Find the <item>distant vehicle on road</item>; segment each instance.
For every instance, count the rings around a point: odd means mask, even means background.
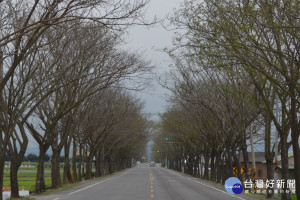
[[[150,167],[155,167],[155,162],[151,161],[150,163]]]

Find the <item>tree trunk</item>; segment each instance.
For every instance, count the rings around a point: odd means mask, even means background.
[[[49,147],[48,145],[42,145],[44,146],[40,146],[39,162],[38,163],[36,179],[35,193],[40,193],[46,191],[46,186],[44,178],[44,157]]]
[[[294,90],[293,86],[290,86],[290,92],[292,96],[291,101],[291,129],[292,141],[294,157],[294,175],[296,183],[296,193],[297,199],[300,199],[300,152],[299,139],[300,131],[299,124],[297,116],[297,107],[296,102],[294,98],[296,97],[295,92],[295,88]]]
[[[241,180],[243,179],[241,173],[241,167],[237,154],[236,155],[235,151],[234,149],[232,153],[234,161],[236,164],[237,171],[238,179]]]
[[[216,175],[215,160],[216,153],[215,149],[213,149],[211,155],[211,159],[210,157],[211,161],[211,173],[210,180],[215,182],[216,180]]]
[[[119,171],[123,170],[122,167],[122,162],[121,157],[118,157],[118,161],[116,162],[118,162],[117,167],[118,172]],[[100,169],[100,164],[99,167]]]
[[[78,174],[78,181],[82,181],[82,174],[83,176],[82,172],[82,168],[81,170],[83,163],[83,159],[82,150],[83,152],[82,144],[80,144],[79,153],[79,159]]]
[[[287,179],[289,179],[288,174],[289,174],[288,167],[289,167],[288,160],[288,153],[287,138],[288,137],[285,136],[281,137],[281,147],[282,169],[282,181],[283,179],[285,183],[287,183]],[[290,200],[290,194],[288,194],[284,193],[283,195],[282,193],[282,199],[285,200]],[[287,184],[284,184],[284,188],[281,188],[286,191],[287,189]]]
[[[100,171],[101,175],[105,175],[105,166],[104,159],[102,156],[99,165],[100,163]],[[121,160],[121,165],[122,169],[125,169],[126,167],[123,160]]]
[[[190,175],[192,175],[192,171],[193,163],[189,158],[187,161],[187,172],[186,173]]]
[[[94,157],[92,153],[91,151],[87,159],[86,166],[86,174],[85,179],[87,180],[92,178],[92,165],[93,157]]]
[[[63,176],[63,184],[74,183],[70,169],[69,159],[68,155],[65,155],[65,162]]]
[[[194,170],[193,171],[194,164],[194,160],[193,155],[190,154],[189,165],[189,175],[193,176]]]
[[[229,176],[228,173],[228,166],[227,168],[226,164],[222,165],[223,169],[222,170],[222,183],[224,186],[225,182]]]
[[[63,184],[68,184],[69,182],[67,175],[67,168],[69,168],[70,170],[69,160],[66,154],[66,151],[65,153],[65,157],[64,155],[65,159],[65,162],[63,170]]]
[[[65,152],[65,162],[63,176],[63,184],[74,183],[71,173],[70,168],[69,159],[70,143],[69,141],[68,144],[66,144],[64,148]]]
[[[170,159],[170,169],[174,169],[173,160],[172,156]]]
[[[206,152],[204,156],[204,163],[205,161],[204,165],[205,169],[204,167],[204,172],[203,179],[204,179],[208,180],[209,178],[209,174],[208,170],[209,166],[209,161],[210,159],[209,152]]]
[[[249,167],[249,159],[247,149],[246,139],[244,141],[243,139],[243,144],[241,148],[243,156],[244,162],[244,170],[245,180],[250,180]],[[246,131],[244,131],[244,138],[247,138],[246,135]]]
[[[300,199],[300,155],[299,142],[299,136],[295,136],[295,132],[293,137],[292,135],[293,148],[294,156],[294,175],[296,183],[296,193],[297,199]],[[299,131],[300,130],[296,131],[299,132]]]
[[[197,177],[197,173],[198,169],[197,171],[198,167],[198,163],[197,159],[194,159],[193,166],[194,164],[193,171],[193,176],[196,177]]]
[[[217,183],[221,183],[221,174],[220,159],[220,155],[221,154],[217,153],[216,158],[216,166],[217,170],[216,177],[216,181]]]
[[[11,137],[12,137],[11,141],[8,145],[8,155],[10,158],[11,163],[10,172],[11,192],[11,197],[16,198],[20,197],[19,196],[19,191],[18,178],[17,174],[20,167],[26,151],[28,144],[28,139],[26,133],[24,129],[24,124],[18,123],[20,124],[18,124],[22,139],[22,141],[16,139],[15,135],[12,132]]]
[[[104,164],[105,162],[104,166],[105,164],[105,173],[104,171],[105,175],[110,174],[108,173],[109,169],[108,171],[109,166],[107,165],[109,165],[107,157],[106,156],[104,160],[105,160]],[[126,169],[128,167],[128,163],[126,163]]]
[[[83,164],[82,171],[81,174],[82,172],[82,176],[86,177],[85,174],[85,168],[87,168],[87,149],[82,150],[84,151],[83,160]]]
[[[11,190],[11,197],[16,198],[20,197],[19,196],[19,191],[18,176],[17,177],[18,170],[20,166],[21,163],[13,163],[11,162],[10,170],[10,174]]]
[[[233,170],[232,155],[230,146],[227,146],[226,151],[227,149],[227,171],[226,175],[228,176],[224,177],[227,179],[229,177],[233,177]]]
[[[95,177],[100,177],[101,176],[100,163],[101,161],[100,152],[97,152],[95,158],[96,156],[96,160],[95,167],[96,165]]]
[[[0,153],[1,154],[0,159],[0,190],[1,188],[0,196],[0,200],[2,200],[2,195],[3,195],[2,191],[3,185],[4,175],[5,159],[5,153],[3,152]]]
[[[111,156],[108,156],[108,174],[112,174],[113,172],[113,165]]]
[[[200,177],[203,178],[203,164],[202,157],[200,157]]]
[[[270,180],[274,180],[274,172],[273,157],[272,159],[268,158],[269,159],[266,159],[267,175],[267,179]],[[273,195],[274,188],[269,188],[267,191],[268,194],[267,195],[268,198],[271,198]],[[273,192],[269,193],[269,191],[270,190]]]
[[[104,161],[105,159],[105,172],[106,176],[108,174],[110,174],[110,170],[111,166],[109,165],[111,165],[110,161],[110,157],[109,154],[110,156],[109,152],[106,157],[105,155]],[[128,163],[126,163],[126,169],[128,167]],[[131,162],[129,163],[130,165],[131,168]]]
[[[52,188],[58,188],[62,186],[61,182],[60,169],[60,164],[59,160],[60,156],[60,151],[52,148],[52,152],[53,152],[51,160],[52,167],[51,168],[51,176],[52,184]]]
[[[180,163],[180,158],[177,157],[176,160],[176,170],[179,171],[181,170]]]
[[[265,155],[267,171],[267,179],[269,180],[273,180],[274,178],[274,168],[273,161],[275,154],[271,149],[271,119],[269,114],[267,113],[266,112],[265,121]],[[267,191],[267,197],[270,198],[273,196],[274,192],[274,188],[269,188]],[[273,192],[268,192],[271,190]]]
[[[77,141],[75,136],[73,139],[73,144],[72,159],[72,176],[73,182],[77,182],[77,174],[76,161],[77,157],[76,153],[77,147]]]

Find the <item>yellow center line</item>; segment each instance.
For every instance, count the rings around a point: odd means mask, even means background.
[[[151,198],[155,198],[154,197],[153,191],[154,192],[153,186],[153,182],[154,178],[151,172],[150,175],[150,179],[151,187],[150,185],[151,189],[150,192],[151,190]]]

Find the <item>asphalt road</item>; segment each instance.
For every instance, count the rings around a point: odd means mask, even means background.
[[[224,188],[215,186],[195,178],[191,178],[169,170],[162,168],[157,165],[154,167],[150,167],[149,164],[140,164],[140,166],[128,170],[120,174],[99,180],[90,182],[68,190],[47,196],[33,196],[38,200],[218,200],[216,199],[229,200],[237,199],[244,200],[254,199],[243,195],[231,195],[226,192]]]

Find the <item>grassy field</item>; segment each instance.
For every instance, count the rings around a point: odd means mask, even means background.
[[[18,173],[18,177],[19,189],[22,190],[24,186],[24,190],[34,191],[35,187],[36,176],[37,170],[37,163],[31,162],[32,163],[27,162],[23,162],[21,167],[19,169]],[[6,191],[10,191],[11,186],[10,183],[10,168],[6,167],[4,171],[4,187]],[[46,187],[51,187],[52,182],[51,181],[51,168],[45,168],[44,170],[44,174]],[[61,178],[63,178],[63,168],[60,169]],[[46,162],[44,166],[50,166],[50,162]],[[93,173],[94,171],[96,169],[93,169]],[[60,163],[63,164],[65,163]]]
[[[35,182],[36,178],[37,168],[26,168],[24,167],[19,169],[18,175],[19,189],[22,190],[24,186],[24,190],[26,190],[33,191],[35,187]],[[9,168],[5,168],[4,175],[4,186],[5,190],[10,190],[10,179]],[[47,187],[50,187],[51,185],[51,170],[50,168],[46,168],[45,171],[45,182]],[[62,169],[61,171],[61,177],[62,175]]]

